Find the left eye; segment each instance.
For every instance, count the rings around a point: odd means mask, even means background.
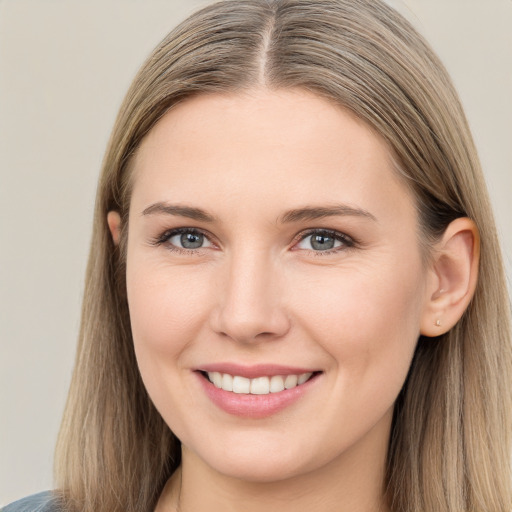
[[[317,231],[319,232],[310,233],[303,237],[300,242],[295,246],[299,249],[302,249],[316,251],[328,251],[348,244],[348,240],[341,234],[322,231]]]
[[[170,233],[167,239],[170,244],[178,248],[192,250],[201,248],[210,247],[212,244],[204,234],[198,231],[192,230],[183,230],[178,232]]]

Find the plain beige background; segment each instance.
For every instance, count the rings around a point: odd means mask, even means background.
[[[51,488],[52,453],[72,369],[96,182],[105,145],[121,99],[139,65],[157,42],[186,14],[204,2],[189,0],[0,0],[0,506],[29,493]],[[426,35],[447,66],[461,94],[482,159],[503,240],[508,272],[512,276],[512,0],[390,0]]]

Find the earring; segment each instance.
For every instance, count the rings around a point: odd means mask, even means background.
[[[441,322],[440,319],[437,319],[435,323],[435,324],[437,327],[441,326]]]

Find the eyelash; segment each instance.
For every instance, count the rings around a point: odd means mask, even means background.
[[[293,248],[299,243],[314,235],[328,237],[342,243],[342,245],[334,248],[320,251],[316,251],[312,249],[303,249],[312,253],[316,256],[326,256],[356,247],[358,243],[355,239],[343,233],[334,230],[326,229],[311,229],[300,233],[293,239]],[[213,243],[207,233],[197,228],[177,228],[163,232],[160,236],[150,241],[152,245],[159,246],[166,244],[172,238],[177,235],[184,234],[199,235],[203,236],[211,243]],[[169,243],[166,248],[171,251],[181,254],[190,255],[194,255],[205,248],[189,249],[183,248]],[[291,249],[294,250],[301,250],[299,249]]]

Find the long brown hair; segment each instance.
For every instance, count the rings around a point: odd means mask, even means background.
[[[386,488],[393,512],[493,512],[510,510],[512,502],[510,464],[511,391],[510,308],[494,221],[474,144],[460,102],[444,68],[425,41],[406,20],[380,0],[238,0],[219,2],[196,13],[176,28],[152,53],[137,75],[121,107],[105,157],[98,190],[76,365],[57,447],[56,482],[67,509],[88,512],[152,511],[164,484],[180,463],[180,445],[152,404],[141,381],[133,349],[124,277],[124,245],[114,246],[106,224],[107,211],[118,210],[126,228],[130,195],[130,158],[156,122],[178,102],[195,94],[233,92],[257,86],[306,89],[348,108],[384,137],[395,154],[397,170],[415,194],[425,247],[435,240],[453,219],[467,215],[477,224],[481,239],[480,277],[474,297],[460,322],[446,334],[434,339],[420,339],[407,380],[396,404],[389,449]]]

